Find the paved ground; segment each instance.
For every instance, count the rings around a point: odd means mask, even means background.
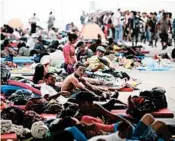
[[[138,87],[142,90],[149,90],[156,86],[161,86],[165,88],[166,90],[166,95],[168,103],[168,107],[175,115],[175,71],[157,72],[145,71],[129,70],[125,70],[129,75],[133,77],[141,80],[142,82],[142,84]],[[139,91],[135,91],[131,93],[120,93],[119,99],[124,101],[127,102],[127,99],[129,95],[138,95],[139,93]],[[161,48],[159,44],[159,47],[155,48],[150,47],[146,46],[146,49],[151,51],[149,52],[151,52],[149,56],[154,56],[152,55],[157,54],[161,52],[162,52],[160,48]],[[171,47],[166,50],[166,51],[170,52],[171,51],[173,47]]]

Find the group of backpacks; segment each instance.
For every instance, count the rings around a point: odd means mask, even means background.
[[[164,88],[160,87],[155,87],[151,89],[153,90],[147,91],[147,90],[142,92],[141,91],[139,96],[135,96],[131,97],[131,95],[128,99],[128,103],[127,114],[129,114],[133,117],[139,119],[145,114],[147,113],[151,113],[164,108],[167,108],[168,105],[167,104],[166,95],[165,97],[166,90]]]

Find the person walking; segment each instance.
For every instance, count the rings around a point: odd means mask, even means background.
[[[121,22],[121,11],[119,8],[116,13],[112,16],[112,22],[114,26],[115,30],[115,41],[118,45],[119,42],[122,42],[123,38],[122,32],[123,34],[123,28]]]
[[[36,17],[36,13],[32,14],[34,15],[29,19],[29,22],[31,26],[31,34],[36,33],[37,22],[40,20]]]
[[[48,30],[49,30],[54,26],[55,18],[55,17],[52,12],[50,12],[48,22]]]
[[[165,13],[163,13],[163,16],[161,20],[159,22],[158,20],[157,27],[157,28],[160,32],[159,37],[160,35],[162,46],[162,50],[166,49],[167,48],[168,40],[168,31],[170,27],[170,23],[168,19],[167,18],[167,14]]]

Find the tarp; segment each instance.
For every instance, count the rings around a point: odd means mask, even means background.
[[[163,60],[162,60],[159,62],[151,58],[144,58],[142,61],[142,63],[144,67],[138,67],[137,70],[146,71],[165,71],[172,70],[172,69],[173,65],[172,67],[169,63],[168,65],[168,62],[163,63]]]
[[[91,40],[96,39],[98,39],[98,34],[101,35],[102,39],[102,42],[106,42],[105,36],[103,32],[99,26],[100,25],[98,25],[94,23],[89,23],[85,24],[82,28],[82,29],[80,33],[80,37],[83,39]]]

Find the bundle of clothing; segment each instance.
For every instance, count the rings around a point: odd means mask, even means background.
[[[0,126],[1,132],[1,134],[10,133],[15,132],[18,137],[19,138],[23,138],[29,136],[30,136],[30,130],[27,128],[22,127],[24,126],[20,126],[18,125],[12,124],[12,121],[10,120],[5,120],[1,119],[0,122],[1,128]]]
[[[23,105],[27,104],[28,100],[35,95],[29,90],[23,89],[19,89],[21,90],[18,90],[6,99],[14,103],[14,105]]]
[[[25,107],[25,110],[30,110],[34,111],[39,114],[43,113],[52,114],[57,114],[61,112],[64,108],[63,106],[56,101],[54,100],[48,101],[50,102],[43,100],[45,99],[39,98],[33,98],[31,99],[30,99],[27,103]]]
[[[5,120],[11,120],[13,124],[17,125],[21,125],[25,128],[26,128],[30,129],[33,123],[37,121],[45,121],[45,118],[41,117],[40,115],[33,111],[25,111],[25,112],[22,110],[18,108],[14,107],[9,107],[7,108],[2,110],[1,114],[1,118]]]

